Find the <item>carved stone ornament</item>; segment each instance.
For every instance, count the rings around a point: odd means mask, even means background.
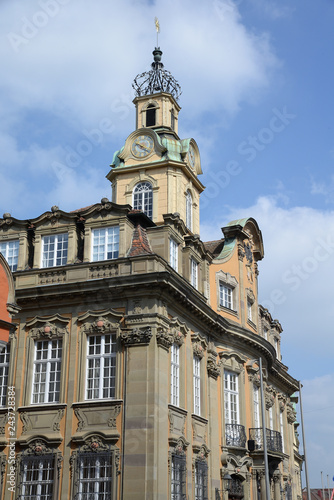
[[[33,328],[30,331],[30,335],[34,340],[45,339],[50,339],[63,337],[68,331],[67,327],[60,327],[56,325],[49,322],[45,322],[44,326]]]
[[[195,456],[194,458],[195,462],[197,460],[206,461],[207,458],[210,452],[210,449],[205,445],[207,444],[203,444],[200,448],[198,452]]]
[[[127,346],[148,345],[152,337],[152,332],[150,327],[140,329],[138,328],[122,330],[120,336],[122,343]]]
[[[179,322],[181,321],[177,318],[172,318],[170,321],[170,332],[174,339],[173,343],[175,343],[181,346],[183,344],[184,340],[184,339],[187,335],[189,331],[189,329],[184,322]]]
[[[194,355],[201,359],[203,358],[205,350],[206,350],[207,346],[207,341],[203,338],[197,333],[193,333],[191,336],[193,351]]]
[[[39,456],[51,454],[54,453],[52,449],[48,447],[46,441],[45,441],[41,439],[37,439],[35,440],[29,444],[28,448],[23,451],[23,455],[35,455]]]
[[[251,383],[258,387],[260,387],[260,376],[259,369],[258,367],[254,367],[252,363],[246,365],[246,369],[248,373],[248,378]]]
[[[174,342],[174,337],[172,333],[171,333],[169,329],[161,327],[158,327],[157,330],[156,335],[157,345],[164,348],[165,348],[167,351]]]
[[[224,351],[219,353],[219,356],[221,360],[221,362],[224,367],[224,368],[228,368],[234,371],[237,371],[242,372],[247,358],[237,352],[233,351]]]
[[[86,334],[87,335],[101,334],[108,333],[115,329],[115,324],[110,322],[105,318],[101,316],[100,316],[93,322],[87,322],[82,325],[81,329],[82,333]]]
[[[106,445],[99,435],[92,435],[87,438],[84,445],[80,447],[80,451],[83,452],[94,452],[98,453],[99,452],[108,451],[110,446]]]
[[[20,418],[23,424],[22,431],[23,435],[24,434],[31,430],[33,427],[31,420],[27,412],[23,412],[21,413],[20,414]]]
[[[296,412],[292,404],[293,403],[288,403],[287,406],[287,417],[288,423],[292,424],[295,422],[296,418]]]
[[[246,254],[245,253],[243,245],[240,242],[238,245],[238,258],[240,261],[244,261],[243,260]]]
[[[279,408],[281,413],[282,412],[283,412],[286,406],[287,401],[287,397],[286,396],[282,394],[278,394]]]
[[[265,402],[266,408],[267,410],[273,406],[274,404],[276,393],[275,389],[273,387],[269,386],[267,386],[265,392]]]
[[[245,253],[245,255],[249,263],[252,263],[253,261],[253,257],[252,248],[250,243],[244,242],[244,246],[243,246]]]
[[[1,415],[0,416],[0,435],[4,435],[5,434],[5,430],[7,422],[8,422],[8,411],[5,411],[7,412]]]
[[[189,442],[183,437],[185,436],[181,436],[177,441],[174,448],[174,453],[178,455],[185,455],[186,451],[186,449],[189,445]]]
[[[117,405],[113,407],[112,407],[110,411],[111,415],[109,419],[108,420],[108,427],[116,428],[116,419],[119,414],[121,410],[121,405]]]

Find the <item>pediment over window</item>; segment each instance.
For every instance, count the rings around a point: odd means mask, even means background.
[[[27,321],[26,327],[29,332],[29,336],[34,339],[45,338],[58,338],[63,336],[69,333],[68,328],[69,318],[62,316],[58,314],[54,314],[56,315],[43,317],[37,316],[28,322]]]
[[[98,333],[102,334],[114,330],[118,330],[122,321],[124,314],[111,309],[101,311],[92,311],[90,310],[83,314],[78,317],[78,322],[82,325],[81,328],[82,332],[90,335]]]
[[[236,352],[228,351],[224,351],[219,353],[219,356],[221,360],[221,364],[222,364],[224,368],[227,368],[233,371],[237,371],[241,372],[243,369],[245,362],[246,364],[247,359],[246,357]]]

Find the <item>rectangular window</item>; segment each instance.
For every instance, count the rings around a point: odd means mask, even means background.
[[[269,410],[269,429],[272,430],[274,429],[273,418],[273,407],[270,407]]]
[[[248,298],[247,300],[247,316],[249,321],[252,321],[252,303]]]
[[[171,238],[170,241],[170,264],[173,269],[177,271],[178,271],[178,245],[175,240]]]
[[[260,424],[259,399],[259,387],[255,385],[253,385],[253,393],[254,417],[254,427],[256,428],[260,428]]]
[[[263,329],[263,337],[266,339],[264,340],[268,340],[268,330],[265,326]]]
[[[224,394],[225,416],[225,424],[239,424],[239,405],[238,382],[238,376],[236,373],[225,371],[224,374]]]
[[[200,415],[201,406],[200,405],[200,400],[201,396],[200,389],[200,359],[198,356],[194,356],[193,359],[193,376],[194,398],[194,414],[199,415]]]
[[[191,285],[197,289],[198,287],[198,266],[197,262],[193,259],[191,257],[190,261],[190,265],[191,269],[190,268],[191,280]]]
[[[58,234],[47,236],[42,237],[42,267],[45,268],[66,265],[67,261],[68,247],[68,234],[67,233],[63,234]]]
[[[87,353],[86,382],[86,399],[100,399],[115,398],[116,378],[116,334],[105,334],[107,335],[88,336]]]
[[[233,292],[232,288],[228,286],[223,283],[219,283],[219,294],[220,306],[225,307],[229,309],[233,309]]]
[[[176,406],[179,406],[179,348],[178,344],[173,344],[171,347],[171,403]]]
[[[284,448],[284,427],[283,418],[283,414],[284,413],[280,412],[280,430],[282,442],[282,452],[285,453]]]
[[[19,240],[14,240],[12,241],[0,242],[0,251],[7,261],[8,264],[12,272],[16,271],[17,269],[18,262],[19,244]]]
[[[118,258],[119,254],[119,228],[120,227],[116,226],[104,228],[96,229],[92,230],[92,261],[99,261]]]
[[[10,353],[10,344],[8,343],[5,347],[0,354],[0,406],[6,406],[6,401],[8,382],[9,363]]]
[[[55,340],[35,341],[35,354],[33,380],[32,401],[33,404],[44,403],[54,403],[59,402],[60,390],[61,361],[62,355],[62,340],[59,339]]]
[[[50,455],[48,456],[35,456],[23,457],[21,464],[22,472],[21,495],[18,497],[23,500],[53,500],[54,496],[54,476],[55,478],[54,470],[55,460],[54,456]]]
[[[208,500],[207,481],[208,474],[208,470],[206,462],[197,460],[195,463],[195,500]]]
[[[171,500],[186,500],[186,460],[185,456],[181,455],[177,455],[173,454],[172,456],[171,471]]]
[[[99,453],[79,453],[77,459],[77,472],[78,476],[76,500],[110,500],[113,498],[112,493],[112,480],[113,476],[112,471],[112,457],[111,453]]]

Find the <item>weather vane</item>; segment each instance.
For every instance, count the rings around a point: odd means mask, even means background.
[[[158,42],[158,38],[160,31],[160,26],[159,21],[157,17],[155,17],[155,24],[157,35],[157,47],[159,46]]]

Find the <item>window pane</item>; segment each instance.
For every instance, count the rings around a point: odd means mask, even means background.
[[[153,192],[152,185],[148,182],[141,182],[135,186],[133,193],[133,208],[136,210],[140,210],[144,212],[149,218],[152,218],[153,212]]]
[[[92,261],[99,261],[118,258],[119,254],[119,227],[117,226],[112,227],[97,229],[93,230],[92,234],[93,238],[92,249]]]
[[[8,264],[12,272],[16,271],[17,269],[18,260],[19,246],[19,240],[12,240],[14,241],[1,242],[0,245],[0,251],[7,261]]]
[[[87,357],[86,380],[86,399],[92,399],[115,398],[116,377],[116,336],[112,334],[105,335],[89,336],[87,344]]]
[[[32,396],[32,403],[59,402],[60,390],[61,363],[62,353],[62,340],[58,339],[51,341],[36,341],[35,346],[35,353]]]
[[[68,241],[68,233],[64,234],[59,234],[47,236],[44,236],[42,240],[42,267],[49,267],[65,265],[67,263]]]

